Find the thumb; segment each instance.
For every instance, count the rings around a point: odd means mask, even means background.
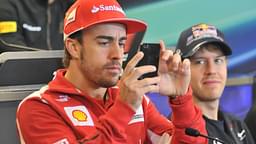
[[[171,140],[172,137],[167,133],[164,133],[160,138],[158,144],[170,144]]]

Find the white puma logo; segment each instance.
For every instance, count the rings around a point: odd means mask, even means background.
[[[237,133],[237,135],[241,142],[246,136],[245,131],[246,130],[241,130],[243,131]]]

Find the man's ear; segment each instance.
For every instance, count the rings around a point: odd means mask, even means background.
[[[67,50],[72,57],[73,58],[77,59],[78,57],[79,59],[81,47],[80,43],[76,40],[75,39],[67,38],[65,42],[65,46]]]

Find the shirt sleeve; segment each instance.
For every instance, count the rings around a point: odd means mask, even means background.
[[[185,134],[185,129],[188,128],[193,128],[197,130],[201,133],[207,135],[207,132],[204,119],[203,118],[201,110],[196,106],[193,103],[192,95],[192,91],[191,87],[190,87],[187,93],[183,96],[179,96],[174,99],[170,99],[170,105],[172,109],[172,116],[171,118],[173,123],[175,127],[174,133],[172,139],[172,144],[181,144],[179,143],[186,144],[193,144],[191,143],[198,144],[207,144],[208,142],[209,141],[205,138],[201,137],[195,137],[189,136]]]
[[[145,121],[147,129],[147,133],[148,141],[152,142],[153,143],[157,143],[159,140],[160,136],[164,133],[168,133],[169,135],[173,135],[174,131],[174,126],[171,121],[169,121],[166,117],[159,113],[159,112],[156,108],[152,101],[149,100],[149,98],[145,97],[143,106],[144,105],[146,105],[145,110],[146,112],[145,117]]]
[[[198,107],[197,107],[193,104],[192,95],[192,91],[190,87],[186,95],[176,97],[175,99],[170,99],[169,103],[172,110],[172,116],[171,120],[169,120],[158,112],[156,108],[153,103],[149,100],[148,99],[146,110],[146,123],[148,130],[149,131],[148,136],[151,142],[157,142],[162,134],[165,133],[169,133],[172,137],[172,144],[190,144],[194,143],[199,144],[208,144],[208,140],[204,138],[198,137],[192,137],[185,134],[185,129],[188,128],[193,128],[198,130],[203,134],[207,134],[205,123],[204,118],[203,120],[202,114]],[[144,104],[146,100],[145,99]]]

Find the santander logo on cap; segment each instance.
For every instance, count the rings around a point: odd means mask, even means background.
[[[122,10],[123,9],[115,5],[104,5],[102,4],[98,6],[93,6],[91,10],[92,13],[102,12],[107,11],[115,11],[120,12],[125,15],[124,11]]]

